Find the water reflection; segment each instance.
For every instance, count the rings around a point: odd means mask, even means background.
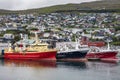
[[[120,75],[119,77],[120,71],[119,72],[120,67],[120,63],[113,63],[95,62],[66,62],[58,61],[60,62],[52,61],[30,61],[12,60],[0,60],[0,80],[41,80],[39,79],[48,80],[120,80]]]
[[[57,68],[64,67],[69,68],[67,67],[72,68],[73,68],[76,69],[74,68],[79,69],[86,69],[87,67],[86,63],[84,62],[67,62],[63,61],[65,62],[61,61],[56,61],[58,62],[54,61],[36,61],[22,60],[13,60],[3,59],[1,60],[0,61],[0,65],[10,67],[28,67],[41,68],[39,67],[48,68]]]
[[[37,68],[41,67],[46,68],[64,68],[62,67],[67,68],[72,68],[76,69],[74,68],[79,69],[89,69],[93,68],[98,70],[98,69],[102,70],[100,69],[104,69],[104,67],[108,67],[107,68],[116,66],[120,63],[112,63],[100,62],[96,61],[98,62],[94,61],[88,62],[79,62],[65,61],[39,61],[25,60],[13,60],[5,59],[1,59],[0,62],[0,66],[15,67],[32,67]]]
[[[59,62],[61,61],[57,62],[57,67],[61,67],[74,69],[87,69],[87,67],[86,62],[67,62],[69,61],[65,62],[66,61],[62,62],[63,61]]]
[[[91,62],[88,62],[87,65],[89,69],[100,70],[100,71],[105,70],[107,70],[109,68],[115,67],[119,65],[119,63],[114,62],[116,63],[112,63],[106,62],[108,63],[104,62],[99,62],[101,61],[93,62],[95,61]]]
[[[5,60],[1,60],[1,62],[4,66],[13,67],[36,67],[34,68],[41,67],[45,67],[43,68],[47,67],[51,67],[55,68],[56,66],[56,61],[39,61],[25,60],[15,60],[3,59]]]

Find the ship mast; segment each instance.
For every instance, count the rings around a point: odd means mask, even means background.
[[[38,44],[39,42],[38,35],[36,31],[35,33],[35,43]]]
[[[9,41],[8,44],[8,52],[12,52],[12,45]]]
[[[65,46],[65,50],[68,51],[68,47],[66,43]]]
[[[80,49],[78,47],[79,45],[77,37],[75,40],[76,40],[76,44],[75,49]]]
[[[107,42],[108,46],[107,44],[107,50],[110,50],[110,46],[109,42]]]
[[[107,50],[110,50],[110,44],[111,40],[108,40],[107,38]]]

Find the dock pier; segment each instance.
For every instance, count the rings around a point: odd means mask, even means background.
[[[4,57],[4,55],[0,55],[0,59],[3,59]]]

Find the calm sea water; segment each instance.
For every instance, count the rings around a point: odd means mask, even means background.
[[[120,63],[114,63],[96,62],[66,62],[44,61],[28,61],[10,60],[0,60],[0,80],[120,80]]]

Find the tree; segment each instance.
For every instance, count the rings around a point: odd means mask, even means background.
[[[15,36],[14,40],[17,41],[19,41],[20,40],[20,36],[16,35],[18,36]]]
[[[115,28],[115,31],[119,31],[120,29],[120,27],[118,26],[113,28]]]

